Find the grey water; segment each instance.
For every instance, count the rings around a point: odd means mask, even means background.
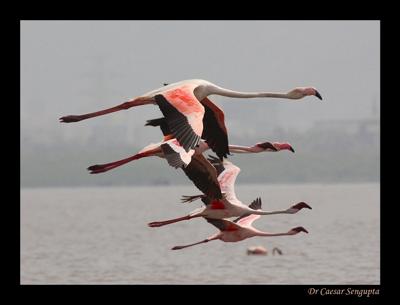
[[[291,236],[269,237],[257,237],[234,243],[225,243],[218,240],[177,251],[169,250],[174,246],[199,241],[218,231],[203,219],[194,219],[158,228],[149,228],[146,223],[182,216],[201,205],[200,201],[182,204],[179,196],[199,194],[193,186],[104,187],[82,188],[21,188],[21,284],[380,284],[380,183],[362,184],[340,184],[236,185],[236,192],[239,199],[248,204],[259,195],[262,199],[264,210],[283,209],[302,200],[312,206],[312,210],[305,209],[294,215],[277,215],[263,216],[252,224],[257,228],[271,232],[285,232],[294,226],[303,226],[310,232]],[[246,247],[260,245],[268,249],[268,256],[247,256]],[[274,247],[281,249],[284,255],[271,255]]]

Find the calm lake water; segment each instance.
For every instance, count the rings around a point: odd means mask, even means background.
[[[260,195],[264,209],[283,209],[300,201],[306,201],[314,209],[301,211],[294,215],[279,215],[263,216],[252,224],[259,229],[272,232],[284,232],[295,226],[304,226],[310,233],[291,236],[251,238],[237,243],[225,243],[219,240],[178,251],[171,251],[170,247],[199,241],[218,231],[203,219],[195,219],[157,228],[149,228],[146,223],[182,216],[201,205],[200,201],[187,204],[180,203],[180,196],[199,194],[193,186],[115,187],[87,188],[59,188],[21,189],[21,284],[264,284],[380,284],[380,184],[338,184],[332,185],[314,184],[292,185],[236,185],[237,197],[247,204]],[[248,246],[262,245],[270,251],[267,256],[249,256],[245,253]],[[284,255],[274,257],[271,252],[274,247],[280,248]]]

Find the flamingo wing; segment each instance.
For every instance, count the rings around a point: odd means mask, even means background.
[[[260,215],[250,214],[251,215],[247,214],[248,215],[243,215],[238,218],[234,220],[234,222],[242,225],[243,226],[250,226],[254,221],[260,217]],[[249,206],[249,207],[255,210],[257,210],[261,209],[262,201],[261,203],[261,198],[256,198]]]
[[[206,218],[205,216],[206,221],[218,228],[219,230],[224,231],[235,231],[240,229],[241,227],[241,226],[231,221],[224,219],[216,219]]]
[[[253,209],[254,210],[258,210],[262,208],[262,202],[260,197],[259,197],[254,200],[253,200],[249,206],[249,208]]]
[[[175,89],[154,96],[155,101],[166,119],[169,128],[174,137],[178,139],[179,142],[187,152],[191,149],[193,149],[199,144],[203,130],[203,126],[204,108],[193,94],[192,90]]]
[[[191,158],[194,153],[194,150],[189,150],[189,152],[186,152],[176,139],[172,139],[167,141],[160,145],[160,147],[169,165],[175,168],[181,168],[185,167],[191,162]]]
[[[166,119],[163,116],[162,118],[147,120],[145,126],[159,126],[164,136],[170,135],[171,133],[171,131],[168,126]]]
[[[240,172],[240,168],[235,165],[231,162],[225,159],[221,161],[214,157],[209,156],[209,160],[216,169],[218,173],[218,180],[221,190],[221,192],[226,194],[226,198],[229,200],[237,199],[235,194],[234,185],[237,177]]]
[[[225,125],[224,112],[215,104],[207,98],[203,98],[201,102],[205,109],[203,120],[203,130],[202,137],[206,142],[211,149],[217,154],[221,161],[225,158],[230,154],[229,150],[227,130]]]
[[[197,188],[201,191],[208,197],[215,199],[221,199],[223,198],[220,187],[217,177],[217,173],[215,169],[207,159],[201,154],[196,154],[192,156],[191,161],[188,166],[182,168],[185,173],[190,180],[194,183]]]
[[[261,217],[260,215],[252,214],[251,215],[244,217],[236,223],[244,227],[250,227],[254,221]]]
[[[217,172],[218,177],[225,169],[225,168],[222,161],[218,158],[212,155],[208,155],[208,156],[207,160],[213,165]]]

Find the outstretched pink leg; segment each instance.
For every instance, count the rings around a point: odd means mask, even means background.
[[[147,225],[150,227],[160,227],[169,224],[181,221],[188,220],[189,220],[196,217],[201,217],[201,215],[196,215],[192,216],[188,215],[186,216],[177,218],[169,220],[164,221],[152,222]]]
[[[108,171],[115,168],[132,161],[135,160],[146,157],[152,156],[157,153],[161,153],[161,149],[159,147],[155,148],[155,149],[136,154],[130,157],[113,162],[105,164],[99,164],[93,165],[87,168],[90,172],[92,174],[96,174]]]
[[[99,111],[91,113],[84,114],[82,115],[72,115],[64,116],[60,118],[60,122],[66,123],[77,122],[90,118],[103,115],[114,112],[128,109],[132,107],[154,103],[154,102],[153,98],[145,97],[140,97],[133,100],[126,102],[114,107]]]
[[[208,238],[202,241],[191,244],[186,245],[182,246],[174,246],[174,247],[170,249],[172,250],[178,250],[189,247],[203,243],[206,243],[213,240],[218,239],[217,237],[210,237],[212,238]]]
[[[123,159],[113,162],[105,164],[99,164],[93,165],[87,168],[90,172],[90,174],[96,174],[105,172],[115,168],[132,161],[135,160],[145,157],[149,155],[141,154],[140,153],[133,156]]]

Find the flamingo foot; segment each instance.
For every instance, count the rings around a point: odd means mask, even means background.
[[[149,225],[147,226],[152,227],[160,227],[166,224],[165,222],[152,222],[147,224]]]
[[[94,165],[89,167],[86,169],[90,171],[90,174],[96,174],[105,172],[115,167],[104,165]]]
[[[92,171],[94,171],[105,168],[107,166],[103,165],[95,164],[97,165],[93,165],[87,168],[87,170]]]
[[[65,123],[78,122],[84,119],[84,117],[80,115],[70,115],[62,117],[58,120],[60,120],[60,122]]]

